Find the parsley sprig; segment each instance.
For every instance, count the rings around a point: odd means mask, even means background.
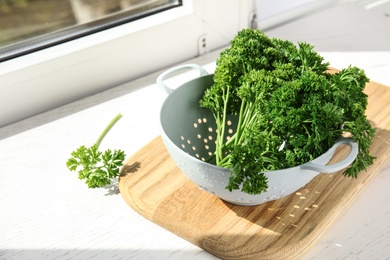
[[[120,150],[114,150],[108,149],[103,152],[99,151],[99,147],[101,142],[113,125],[123,116],[119,113],[107,126],[92,147],[81,146],[71,153],[72,157],[67,160],[66,165],[70,171],[76,171],[78,168],[78,178],[85,181],[89,188],[103,187],[106,185],[110,184],[112,179],[118,177],[122,165],[125,157],[124,151]]]

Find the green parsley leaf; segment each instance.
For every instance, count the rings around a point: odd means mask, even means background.
[[[119,114],[109,123],[97,140],[95,144],[87,148],[84,144],[71,153],[72,157],[67,160],[66,165],[70,171],[78,171],[78,177],[80,180],[84,180],[88,187],[91,188],[103,187],[111,183],[111,180],[119,176],[120,168],[122,165],[125,158],[125,153],[121,150],[113,150],[108,149],[102,153],[99,149],[99,146],[102,140],[111,128],[123,115]]]

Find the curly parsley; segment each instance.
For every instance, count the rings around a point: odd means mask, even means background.
[[[356,159],[343,174],[356,178],[360,172],[372,164],[374,159],[369,151],[375,132],[365,115],[367,104],[367,95],[362,91],[369,80],[363,70],[351,66],[335,74],[327,73],[328,64],[308,43],[300,43],[296,46],[290,41],[267,37],[262,31],[244,28],[231,42],[231,46],[220,53],[214,77],[214,84],[206,90],[200,102],[200,106],[211,110],[216,120],[217,128],[216,149],[214,155],[207,161],[232,170],[227,190],[239,189],[250,194],[258,194],[266,190],[268,186],[264,172],[292,167],[305,163],[323,154],[343,135],[348,134],[359,146],[359,152]],[[237,115],[238,121],[234,135],[227,141],[225,131],[227,115]]]
[[[75,171],[79,168],[78,174],[78,178],[85,181],[89,188],[93,188],[102,187],[111,183],[111,179],[118,177],[120,169],[123,163],[125,156],[124,150],[113,150],[108,149],[103,152],[99,151],[99,146],[102,140],[115,123],[123,116],[119,113],[108,125],[104,130],[92,147],[81,146],[71,153],[72,157],[67,160],[66,165],[70,171]]]

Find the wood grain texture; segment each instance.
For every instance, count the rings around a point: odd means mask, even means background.
[[[130,207],[146,218],[211,253],[223,259],[295,259],[301,256],[313,246],[327,229],[332,225],[362,190],[387,162],[390,154],[390,107],[388,103],[390,99],[390,88],[370,81],[365,90],[369,97],[367,116],[377,131],[371,150],[372,154],[377,157],[374,164],[366,171],[361,173],[357,179],[342,176],[341,172],[330,174],[320,174],[304,187],[289,196],[257,206],[247,207],[234,205],[223,201],[199,189],[196,185],[189,181],[170,158],[160,137],[156,138],[126,161],[121,173],[119,184],[121,194]],[[340,149],[334,156],[333,161],[341,160],[347,151]]]

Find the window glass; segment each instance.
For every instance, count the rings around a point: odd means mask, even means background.
[[[2,61],[57,44],[116,26],[125,23],[162,11],[181,5],[181,0],[66,0],[0,0],[0,61]]]

